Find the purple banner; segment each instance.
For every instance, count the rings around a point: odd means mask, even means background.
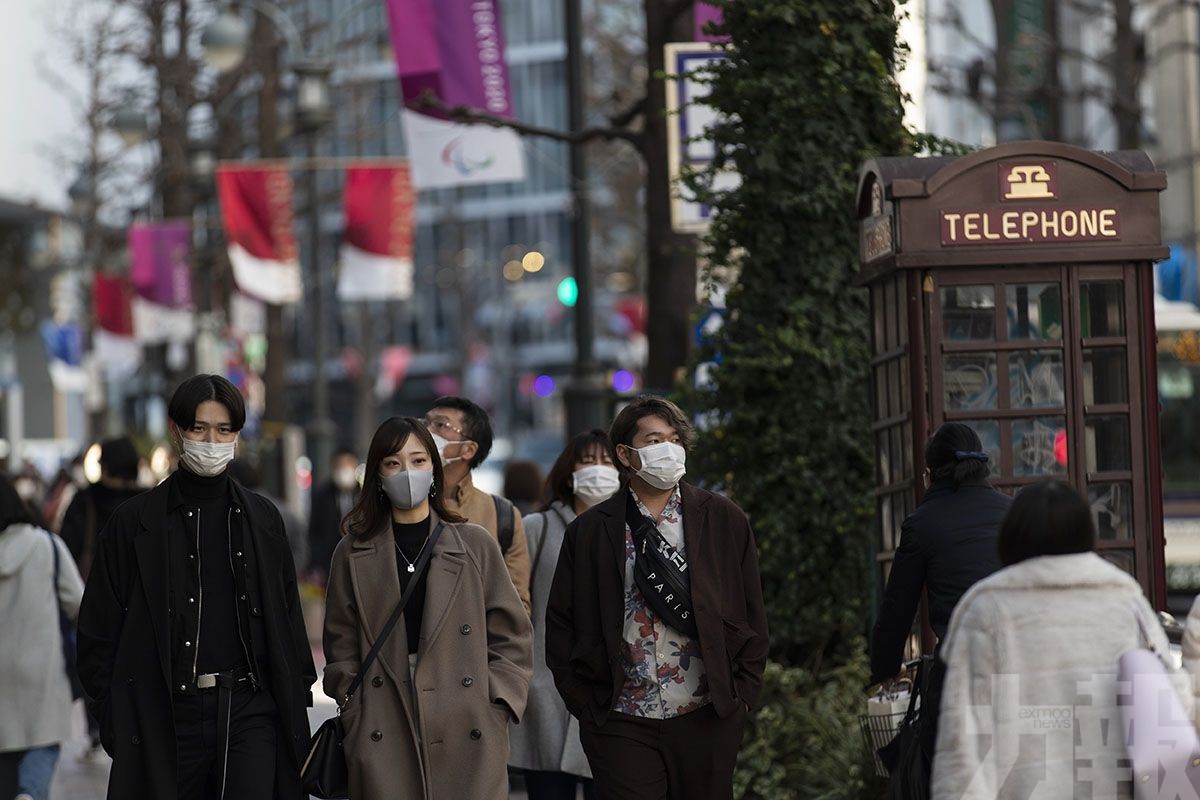
[[[127,233],[131,264],[130,275],[137,295],[157,304],[173,308],[184,308],[192,305],[192,291],[189,261],[191,246],[191,226],[187,220],[169,220],[164,222],[134,224]]]
[[[704,29],[708,22],[719,24],[723,22],[723,11],[717,7],[704,2],[696,2],[694,6],[694,33],[693,40],[703,42],[719,42],[724,41],[729,37],[712,35],[705,33]]]
[[[389,17],[394,50],[405,103],[410,105],[428,90],[447,105],[471,107],[504,118],[512,117],[511,89],[505,57],[505,48],[498,0],[432,0],[388,0]],[[429,111],[416,107],[425,114]]]

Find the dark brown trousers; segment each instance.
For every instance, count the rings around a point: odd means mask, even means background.
[[[580,727],[582,744],[591,766],[600,800],[731,800],[733,772],[746,721],[746,711],[742,707],[728,719],[719,719],[711,704],[693,712],[666,720],[635,717],[611,712],[603,726],[598,726],[585,715]]]

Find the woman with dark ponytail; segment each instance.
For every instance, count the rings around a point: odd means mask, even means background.
[[[879,615],[872,634],[870,661],[873,682],[885,682],[898,675],[923,590],[927,590],[930,624],[939,641],[944,638],[954,607],[969,587],[1002,567],[997,552],[997,534],[1012,499],[989,486],[989,459],[976,432],[964,423],[947,422],[926,443],[925,454],[927,490],[918,508],[903,521],[900,538]]]

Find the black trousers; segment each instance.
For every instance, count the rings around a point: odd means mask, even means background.
[[[598,796],[592,780],[567,773],[559,772],[524,770],[522,773],[529,800],[577,800],[577,787],[582,783],[584,800],[597,800]]]
[[[597,725],[585,714],[580,726],[581,742],[592,768],[599,800],[731,800],[733,773],[748,714],[742,705],[730,718],[720,719],[711,704],[685,715],[665,720],[642,718],[612,712],[602,727]]]
[[[278,722],[276,705],[265,687],[253,692],[247,682],[234,687],[229,696],[228,731],[228,757],[224,759],[222,732],[219,725],[221,692],[215,689],[205,690],[191,696],[177,695],[174,699],[174,714],[177,744],[178,800],[246,800],[274,797]]]

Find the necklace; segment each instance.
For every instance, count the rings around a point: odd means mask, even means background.
[[[394,541],[394,545],[397,551],[404,560],[407,565],[406,572],[411,574],[415,572],[415,562],[409,560],[400,547],[398,543]],[[421,551],[424,549],[425,543],[424,541],[418,552],[416,560],[419,560]],[[428,536],[425,541],[428,542]]]

